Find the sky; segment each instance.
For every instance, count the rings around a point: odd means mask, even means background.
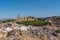
[[[36,17],[43,17],[56,16],[60,16],[60,0],[0,0],[0,18],[17,18],[18,13],[20,16],[21,17],[33,16]]]

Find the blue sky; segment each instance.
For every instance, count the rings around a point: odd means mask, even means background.
[[[0,0],[0,18],[16,18],[18,14],[22,17],[32,16],[37,17],[42,17],[55,16],[60,16],[60,0]]]

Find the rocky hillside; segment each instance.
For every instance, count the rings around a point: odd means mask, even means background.
[[[0,32],[0,35],[1,35],[0,40],[60,40],[60,37],[57,34],[54,35],[53,33],[55,33],[51,30],[46,28],[42,28],[42,29],[41,28],[37,28],[32,30],[28,30],[29,31],[13,30],[8,32],[8,33],[3,33],[3,32]],[[3,34],[5,34],[3,35]],[[5,35],[5,36],[4,36]]]
[[[60,16],[55,16],[51,17],[47,17],[46,20],[47,21],[52,23],[53,25],[60,26]]]
[[[45,25],[45,26],[31,26],[30,24],[29,26],[24,26],[25,25],[18,24],[14,22],[6,22],[6,23],[0,23],[1,25],[0,25],[0,40],[60,40],[60,17],[55,16],[55,17],[49,17],[49,18],[46,18],[46,21],[50,22],[52,25]],[[37,22],[36,23],[37,23]],[[53,25],[53,26],[52,26]]]

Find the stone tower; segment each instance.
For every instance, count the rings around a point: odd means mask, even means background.
[[[17,22],[20,22],[21,19],[19,14],[18,13]]]

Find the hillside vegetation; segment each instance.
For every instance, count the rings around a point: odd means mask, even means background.
[[[36,26],[43,26],[49,24],[49,22],[41,21],[23,21],[21,22],[16,22],[19,24],[29,25]]]

